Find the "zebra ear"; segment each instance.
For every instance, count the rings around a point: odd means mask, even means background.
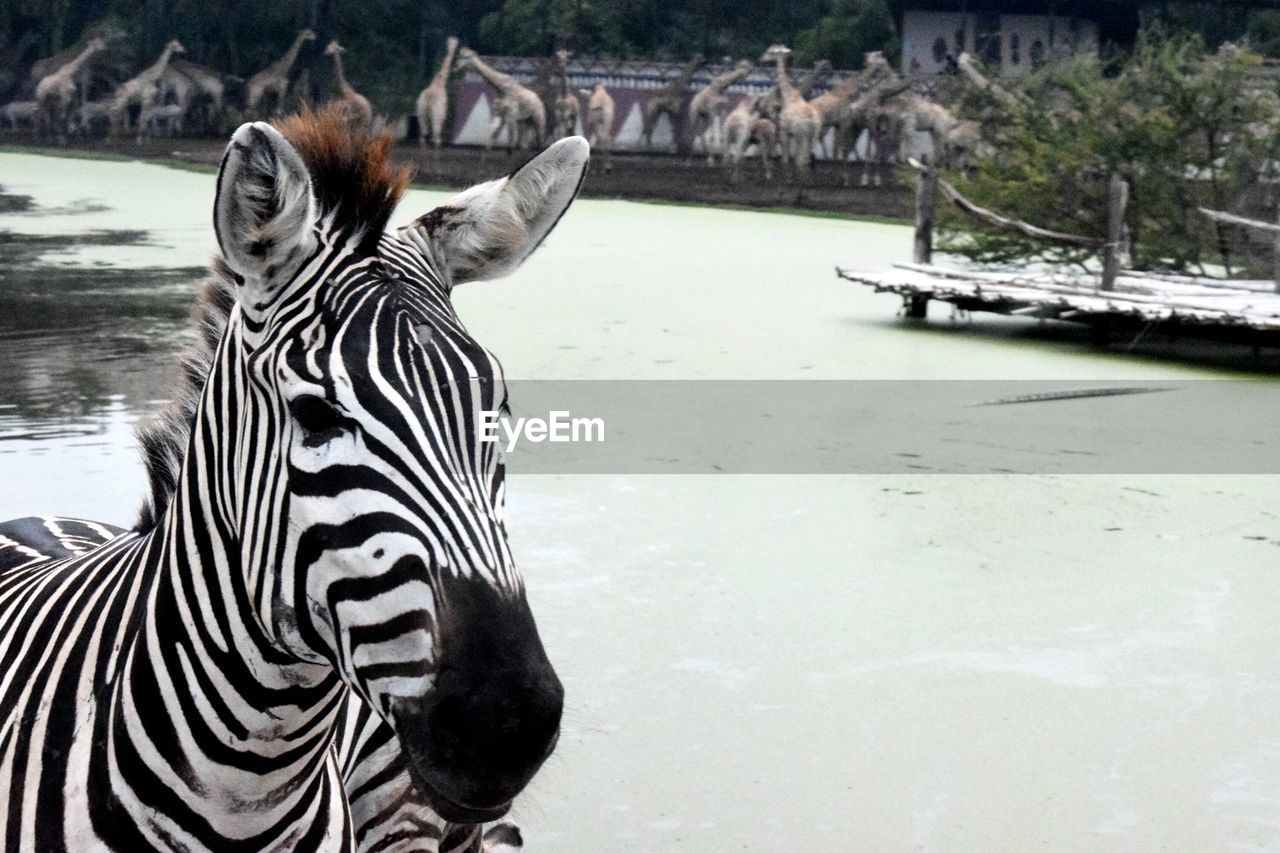
[[[554,228],[578,192],[590,157],[587,140],[577,136],[557,141],[506,178],[473,186],[399,230],[402,237],[418,248],[447,276],[450,284],[502,277],[518,268]]]
[[[246,308],[262,309],[290,279],[314,247],[313,223],[315,207],[308,170],[297,150],[275,129],[262,121],[242,125],[233,135],[220,166],[214,208],[214,222],[217,239],[227,265],[243,280],[236,293]]]

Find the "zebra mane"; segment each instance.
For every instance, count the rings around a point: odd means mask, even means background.
[[[279,122],[278,129],[296,148],[306,164],[321,215],[334,215],[334,229],[358,236],[357,251],[374,253],[390,216],[409,182],[410,172],[390,166],[389,155],[394,139],[389,133],[378,134],[352,129],[338,103],[318,113],[306,108],[299,114]],[[235,275],[222,258],[215,257],[191,315],[198,339],[179,355],[179,380],[170,401],[153,420],[136,428],[150,488],[134,528],[138,533],[153,530],[175,494],[201,396],[235,301]]]
[[[353,129],[346,117],[341,102],[336,102],[319,113],[305,107],[299,114],[280,121],[276,127],[296,148],[306,164],[311,177],[312,191],[322,215],[334,214],[334,229],[361,236],[357,250],[374,253],[388,220],[410,180],[410,171],[391,166],[388,155],[395,140],[390,133],[372,133],[366,130]]]
[[[202,283],[192,317],[198,338],[180,354],[177,386],[169,403],[150,421],[139,426],[135,433],[141,445],[149,484],[149,495],[145,498],[134,529],[140,533],[152,530],[166,510],[177,488],[180,473],[199,403],[216,351],[225,331],[230,313],[235,303],[235,275],[221,258],[215,258],[211,265],[209,277]]]

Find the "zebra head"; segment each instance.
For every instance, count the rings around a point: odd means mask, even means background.
[[[396,730],[415,783],[440,815],[455,822],[481,822],[502,815],[551,751],[558,736],[563,690],[543,648],[506,540],[503,465],[496,443],[481,441],[479,413],[500,409],[506,397],[498,362],[464,330],[449,300],[452,286],[513,271],[547,235],[575,196],[589,156],[584,139],[563,139],[506,178],[474,187],[392,235],[382,232],[407,178],[385,165],[390,140],[354,136],[333,111],[272,125],[248,123],[235,132],[220,170],[214,216],[219,245],[237,284],[224,349],[238,347],[242,385],[237,462],[242,494],[237,495],[240,555],[258,617],[273,642],[304,665],[329,666]]]

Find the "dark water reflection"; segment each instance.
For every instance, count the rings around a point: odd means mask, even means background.
[[[22,480],[21,494],[34,497],[37,505],[18,504],[17,489],[0,485],[0,517],[36,512],[99,513],[110,509],[93,501],[81,501],[65,482],[42,496],[47,454],[59,459],[58,470],[109,474],[118,467],[120,477],[141,478],[131,428],[161,402],[172,377],[174,355],[190,333],[186,319],[201,268],[118,268],[103,264],[77,264],[76,251],[85,247],[128,247],[148,244],[148,232],[135,230],[100,230],[54,235],[23,232],[14,227],[28,217],[74,216],[77,210],[40,208],[28,197],[0,193],[0,211],[7,213],[8,228],[0,231],[0,482]],[[85,206],[81,210],[101,210],[101,206]]]

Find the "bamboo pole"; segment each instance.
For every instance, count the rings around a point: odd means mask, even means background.
[[[1236,225],[1253,229],[1262,232],[1280,235],[1280,224],[1275,224],[1263,222],[1221,211],[1201,207],[1197,209],[1201,214],[1214,221],[1223,223]]]
[[[1211,220],[1220,223],[1236,225],[1272,236],[1274,292],[1280,293],[1280,213],[1278,213],[1278,221],[1274,224],[1252,219],[1221,211],[1200,207],[1199,212]]]
[[[1054,231],[1003,216],[980,206],[968,199],[946,180],[937,177],[937,188],[959,209],[973,217],[1000,228],[1017,231],[1027,236],[1046,241],[1093,249],[1101,249],[1105,241],[1094,238]],[[914,158],[909,158],[908,163],[919,171],[925,171],[930,168]]]

